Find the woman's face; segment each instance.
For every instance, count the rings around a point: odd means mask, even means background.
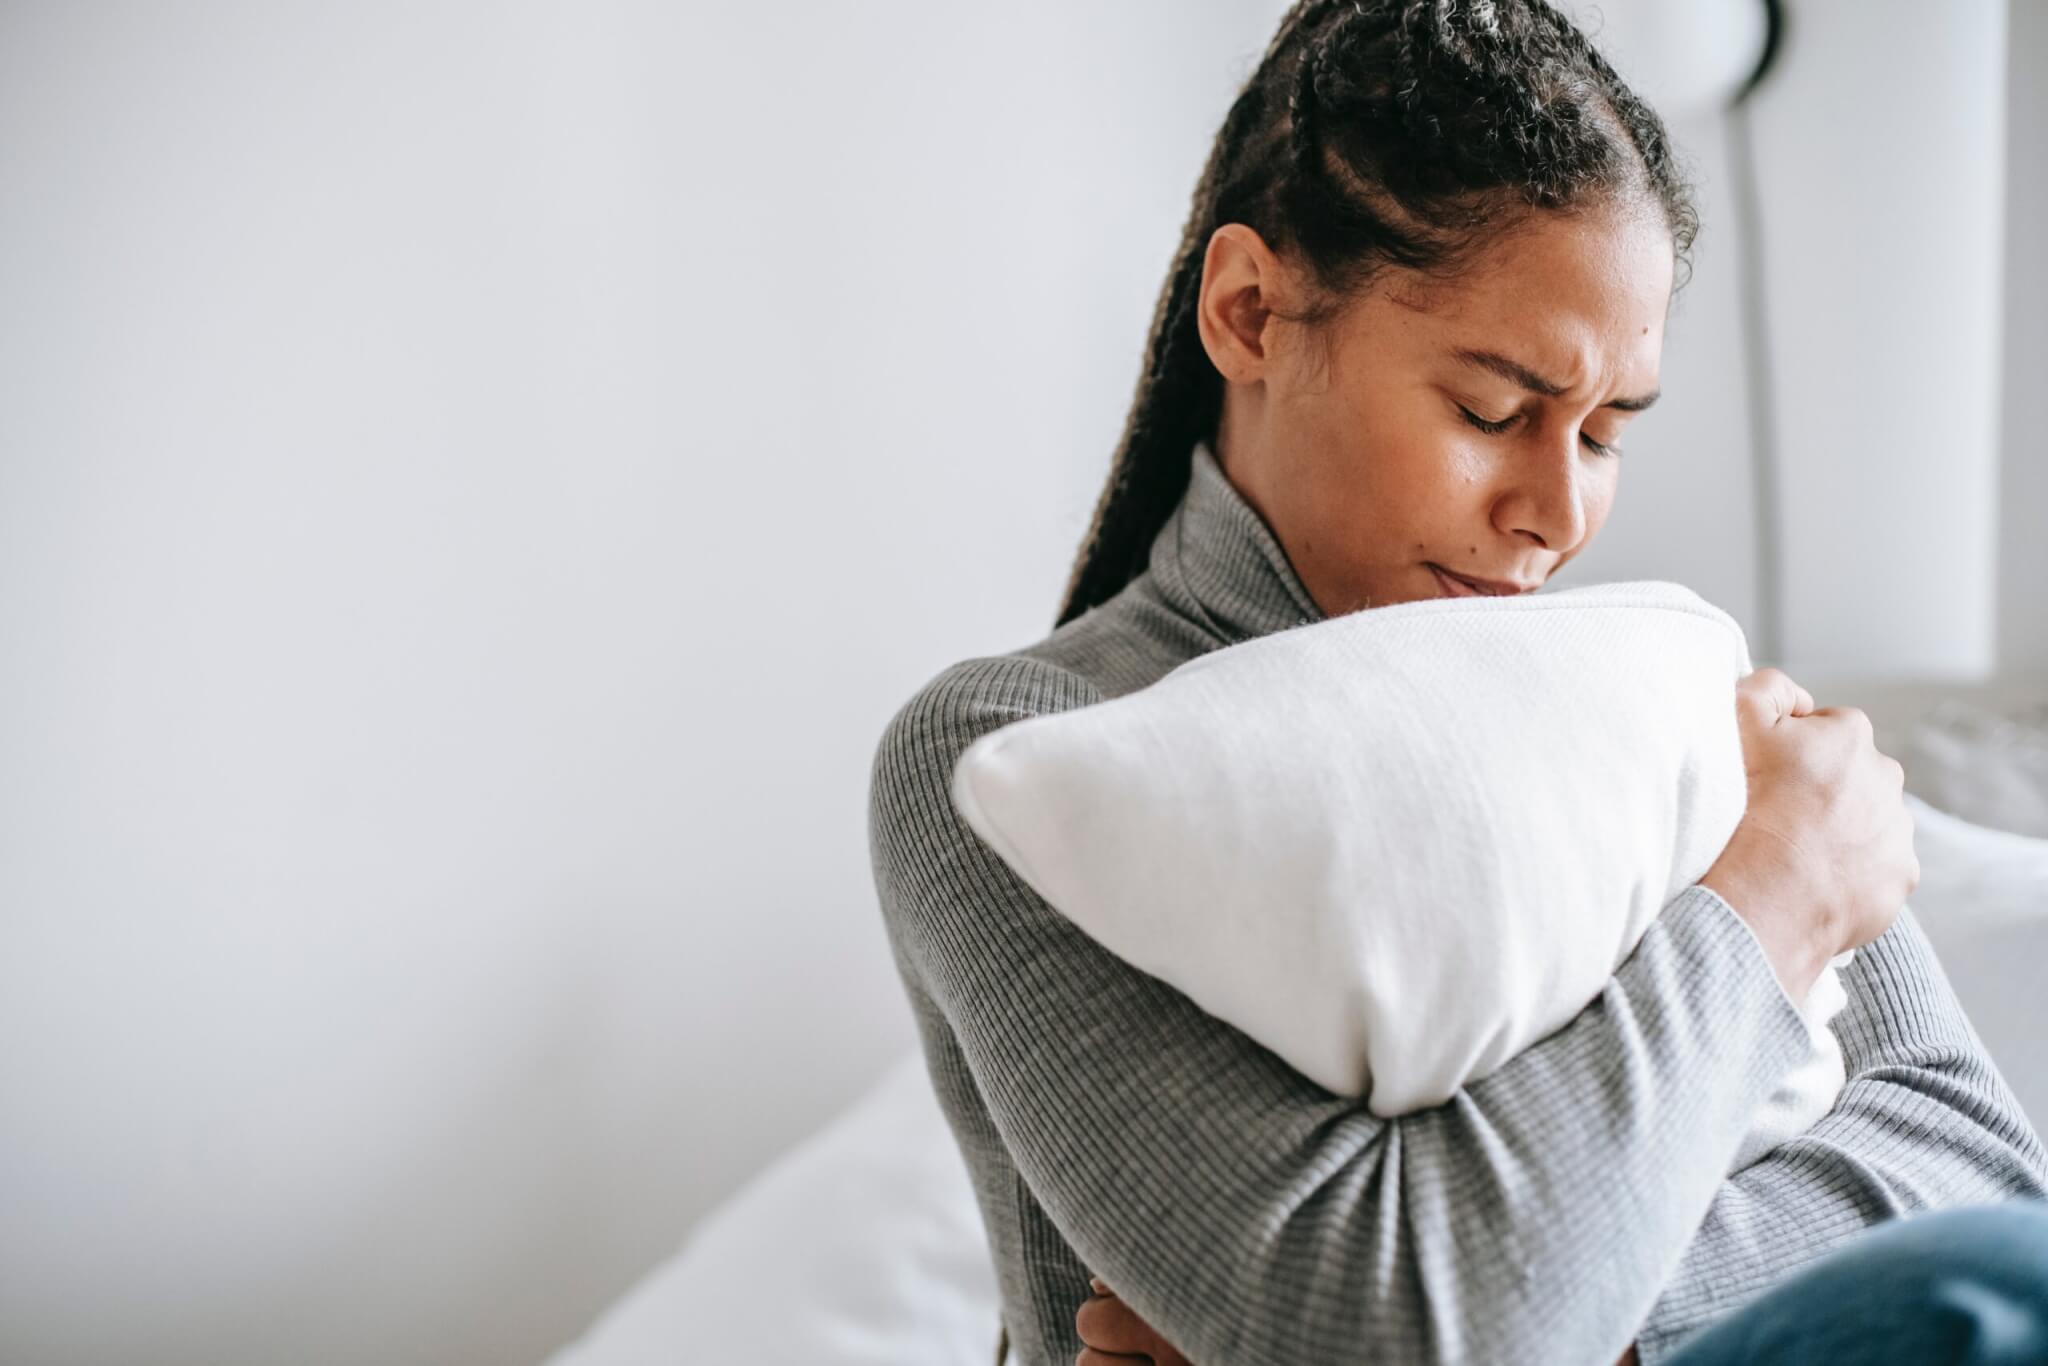
[[[1526,226],[1499,240],[1453,282],[1431,283],[1404,271],[1383,275],[1329,326],[1327,351],[1303,329],[1272,316],[1276,303],[1292,314],[1304,303],[1294,274],[1243,224],[1219,228],[1207,249],[1200,315],[1202,340],[1227,382],[1216,451],[1227,477],[1274,530],[1303,584],[1326,614],[1475,591],[1451,575],[1493,581],[1500,591],[1532,590],[1588,545],[1613,507],[1621,458],[1604,450],[1620,444],[1629,418],[1656,397],[1665,314],[1673,282],[1672,242],[1658,215],[1622,208],[1532,214]]]

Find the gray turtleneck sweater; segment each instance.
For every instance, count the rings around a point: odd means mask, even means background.
[[[1593,1003],[1564,1028],[1441,1106],[1389,1121],[1318,1087],[1240,1032],[1095,944],[1020,880],[958,817],[947,792],[954,760],[979,735],[1026,717],[1090,704],[1140,688],[1203,652],[1322,617],[1269,529],[1199,445],[1187,494],[1152,544],[1148,569],[1113,599],[1028,647],[947,667],[898,710],[880,741],[872,773],[869,838],[880,903],[938,1096],[968,1165],[996,1263],[1010,1343],[1023,1366],[1069,1366],[1080,1349],[1073,1321],[1094,1272],[1199,1366],[1297,1366],[1356,1361],[1606,1364],[1633,1342],[1652,1364],[1687,1335],[1870,1224],[1914,1210],[2048,1193],[2043,1147],[1981,1046],[1909,911],[1842,974],[1851,1002],[1835,1022],[1850,1075],[1835,1109],[1816,1126],[1730,1178],[1724,1172],[1759,1104],[1804,1048],[1804,1028],[1748,926],[1713,892],[1694,885],[1674,899]]]

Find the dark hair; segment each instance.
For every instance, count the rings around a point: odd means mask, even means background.
[[[1301,0],[1287,15],[1224,120],[1194,196],[1181,244],[1156,307],[1144,367],[1115,459],[1073,569],[1056,626],[1115,595],[1144,568],[1151,542],[1187,488],[1195,440],[1213,439],[1224,388],[1200,341],[1195,312],[1207,245],[1218,226],[1248,224],[1277,252],[1292,252],[1321,294],[1295,321],[1318,326],[1389,266],[1443,278],[1532,209],[1564,209],[1640,192],[1662,207],[1681,267],[1699,226],[1690,191],[1657,114],[1627,87],[1573,22],[1541,0]]]

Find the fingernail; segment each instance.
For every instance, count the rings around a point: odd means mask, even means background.
[[[1109,1294],[1107,1285],[1099,1278],[1091,1276],[1090,1281],[1091,1288],[1098,1294]]]

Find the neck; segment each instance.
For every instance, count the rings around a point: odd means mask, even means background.
[[[1219,645],[1322,619],[1325,615],[1300,581],[1272,529],[1224,471],[1208,444],[1198,442],[1192,455],[1189,486],[1180,503],[1152,543],[1149,572],[1168,604],[1188,619],[1206,627]]]

